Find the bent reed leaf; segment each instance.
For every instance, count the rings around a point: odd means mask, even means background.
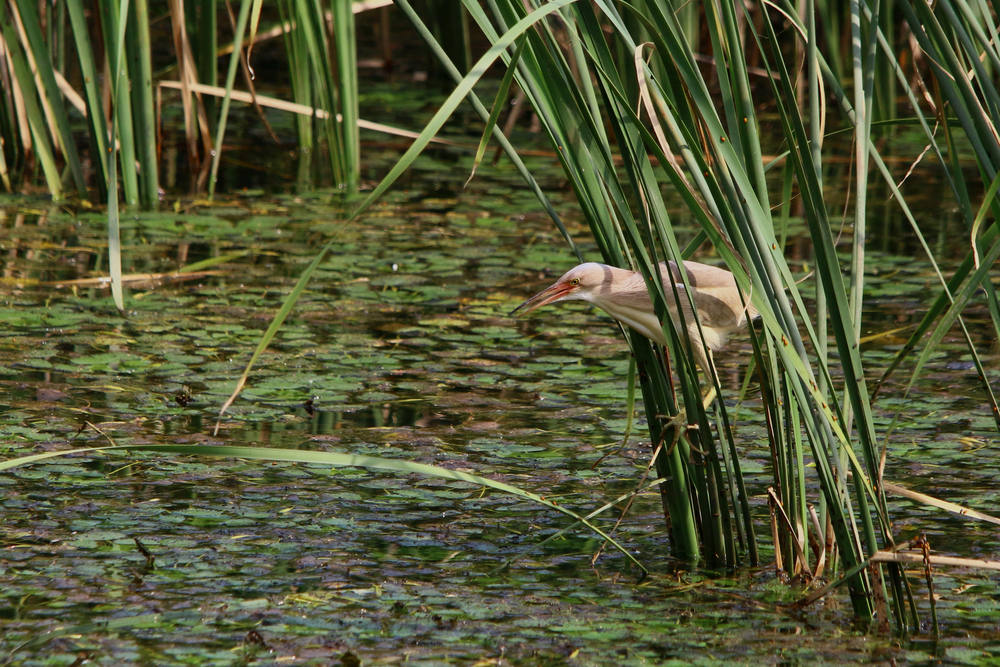
[[[54,458],[80,454],[121,453],[128,451],[144,451],[168,454],[241,458],[258,460],[316,464],[337,467],[357,467],[406,474],[416,474],[447,479],[489,488],[540,504],[574,519],[610,543],[645,574],[647,570],[627,549],[604,531],[593,524],[586,518],[537,494],[503,482],[465,472],[417,462],[346,453],[258,447],[203,445],[114,445],[47,452],[0,461],[0,472]]]

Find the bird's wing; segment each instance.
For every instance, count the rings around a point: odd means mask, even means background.
[[[632,308],[646,309],[652,311],[651,299],[643,275],[638,272],[622,270],[620,274],[615,277],[612,284],[607,286],[608,291],[613,294],[612,300]]]
[[[732,273],[727,269],[688,260],[683,262],[689,285],[698,289],[717,287],[735,287],[736,283]],[[660,266],[661,273],[666,280],[668,265],[671,278],[676,282],[681,282],[680,272],[676,264],[672,261],[668,263],[661,261]]]
[[[756,310],[751,307],[745,309],[733,274],[726,269],[691,261],[685,261],[684,265],[688,284],[692,289],[692,297],[703,325],[715,328],[735,328],[745,323],[748,314],[752,319],[756,314]],[[661,274],[664,280],[672,280],[680,284],[681,278],[680,271],[674,262],[660,264]]]

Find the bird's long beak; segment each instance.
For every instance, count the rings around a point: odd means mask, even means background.
[[[559,300],[567,296],[574,288],[570,284],[563,282],[556,282],[525,301],[510,312],[511,317],[520,311],[525,314],[545,305]]]

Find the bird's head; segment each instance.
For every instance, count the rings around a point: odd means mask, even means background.
[[[583,300],[593,302],[595,296],[611,279],[612,267],[597,263],[590,262],[578,265],[565,273],[554,283],[521,304],[510,313],[512,315],[519,312],[527,313],[547,304],[568,300]]]

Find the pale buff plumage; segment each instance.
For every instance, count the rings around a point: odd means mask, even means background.
[[[684,267],[701,323],[701,331],[692,315],[678,266],[672,262],[659,265],[670,317],[676,327],[682,326],[671,283],[676,284],[685,323],[697,361],[704,371],[715,373],[710,354],[725,346],[729,333],[746,326],[747,320],[757,318],[757,312],[749,303],[745,306],[733,274],[725,269],[685,260]],[[567,272],[550,286],[524,302],[513,311],[529,312],[546,304],[567,300],[583,300],[594,304],[619,321],[659,344],[666,345],[666,339],[657,317],[644,280],[640,273],[593,262],[578,265]],[[710,352],[706,356],[702,339]]]

